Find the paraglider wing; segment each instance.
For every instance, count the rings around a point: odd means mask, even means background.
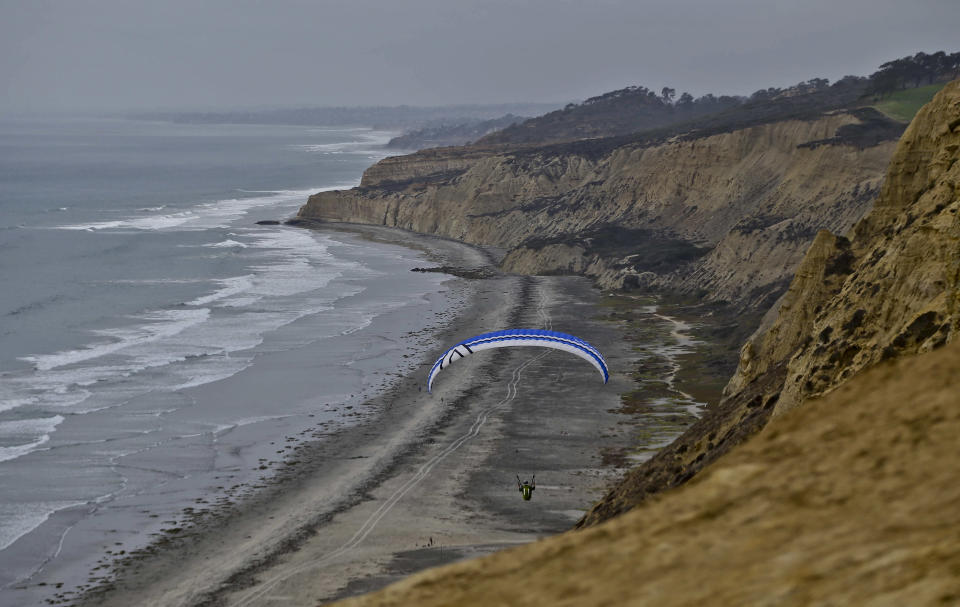
[[[565,351],[575,355],[589,362],[601,373],[605,384],[609,378],[609,372],[605,361],[599,351],[584,340],[568,334],[553,331],[530,329],[510,329],[477,335],[461,342],[448,349],[434,364],[428,376],[428,392],[432,390],[432,383],[439,372],[460,359],[483,350],[507,347],[529,346],[544,347]]]

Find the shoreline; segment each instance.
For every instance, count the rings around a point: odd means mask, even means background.
[[[210,599],[226,579],[242,577],[245,572],[261,567],[277,555],[293,550],[316,527],[363,498],[368,491],[403,458],[403,453],[396,453],[398,441],[394,441],[376,463],[365,466],[348,465],[371,457],[355,453],[363,449],[356,446],[368,434],[388,434],[383,428],[402,423],[401,414],[387,401],[396,401],[402,393],[416,393],[417,374],[397,375],[391,386],[362,406],[371,412],[363,416],[376,419],[343,429],[320,441],[301,444],[289,458],[294,462],[282,467],[276,476],[259,487],[256,493],[229,507],[191,522],[193,537],[185,539],[165,535],[123,562],[116,580],[101,587],[93,588],[73,599],[66,596],[65,601],[77,604],[104,604],[105,600],[127,605],[144,600],[140,584],[155,584],[169,571],[172,576],[184,557],[191,558],[203,549],[202,544],[223,544],[217,536],[223,528],[238,528],[258,519],[276,505],[278,496],[301,491],[312,475],[310,469],[313,464],[329,463],[328,454],[337,454],[339,473],[328,471],[320,476],[352,478],[363,476],[364,480],[334,491],[350,495],[344,499],[329,495],[319,507],[306,509],[301,513],[288,512],[283,537],[266,542],[268,546],[252,549],[244,560],[257,565],[240,567],[228,576],[221,576],[221,582],[174,599],[170,604],[203,604]],[[391,230],[378,230],[363,226],[337,226],[335,231],[343,231],[383,242],[401,245],[424,252],[431,261],[452,262],[460,266],[478,266],[490,261],[492,254],[464,244]],[[450,334],[453,318],[442,321],[446,326],[437,332],[434,327],[425,327],[418,333]],[[424,354],[419,366],[428,369],[433,359],[433,352]],[[468,286],[472,282],[450,276],[449,280]],[[468,307],[460,312],[472,318]],[[122,597],[128,589],[133,593],[126,599]]]
[[[456,373],[442,379],[431,398],[418,389],[419,374],[399,376],[387,390],[367,403],[376,409],[369,421],[299,447],[276,481],[227,512],[197,523],[193,538],[163,538],[153,550],[129,559],[116,580],[81,597],[81,605],[232,605],[275,604],[277,596],[295,604],[334,600],[373,590],[420,569],[530,541],[568,530],[623,470],[604,451],[636,449],[635,413],[622,406],[619,395],[635,387],[630,377],[637,358],[622,329],[597,316],[601,296],[584,278],[499,276],[482,280],[450,279],[459,287],[473,290],[472,301],[436,333],[442,344],[491,329],[553,321],[553,328],[579,334],[602,350],[613,370],[612,386],[595,385],[594,369],[553,354],[541,361],[519,352],[461,364]],[[496,253],[454,241],[378,227],[335,224],[330,229],[363,234],[372,239],[428,250],[428,258],[460,267],[494,262]],[[529,504],[515,496],[514,474],[524,474],[539,470],[540,491]],[[506,401],[504,391],[516,367],[526,364],[512,394]],[[436,353],[424,351],[418,370],[424,376]],[[439,460],[432,458],[459,440],[458,447]]]

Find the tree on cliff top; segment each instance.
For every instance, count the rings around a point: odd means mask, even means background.
[[[880,97],[887,95],[895,91],[910,88],[914,88],[940,81],[952,79],[960,76],[960,51],[948,55],[944,50],[931,54],[919,52],[912,56],[904,57],[887,62],[881,65],[878,71],[870,75],[871,93]]]
[[[564,108],[507,128],[478,140],[480,144],[536,143],[616,136],[660,128],[733,107],[743,102],[743,98],[708,94],[696,99],[684,92],[675,104],[676,89],[664,86],[659,95],[645,86],[630,86],[589,98],[579,104],[569,104]]]

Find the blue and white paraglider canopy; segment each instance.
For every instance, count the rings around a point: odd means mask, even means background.
[[[584,340],[568,334],[553,331],[530,329],[509,329],[478,335],[460,342],[447,350],[436,362],[429,373],[427,387],[431,392],[434,380],[439,372],[457,360],[479,351],[507,347],[530,346],[550,348],[565,351],[578,356],[590,363],[601,373],[604,383],[608,382],[609,374],[607,364],[598,350]]]

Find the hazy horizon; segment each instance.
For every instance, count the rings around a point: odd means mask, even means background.
[[[643,85],[657,91],[666,86],[693,94],[748,95],[760,88],[789,86],[818,76],[834,81],[846,75],[868,76],[886,61],[918,52],[955,51],[960,12],[954,0],[923,0],[907,5],[886,0],[812,1],[802,3],[738,0],[721,5],[701,0],[648,1],[598,0],[587,5],[569,0],[469,0],[455,4],[438,0],[408,0],[388,3],[375,0],[333,1],[284,0],[275,2],[213,0],[196,4],[181,0],[158,3],[119,0],[31,1],[0,0],[0,111],[150,111],[406,105],[424,107],[479,104],[542,103],[562,104],[632,85]]]

